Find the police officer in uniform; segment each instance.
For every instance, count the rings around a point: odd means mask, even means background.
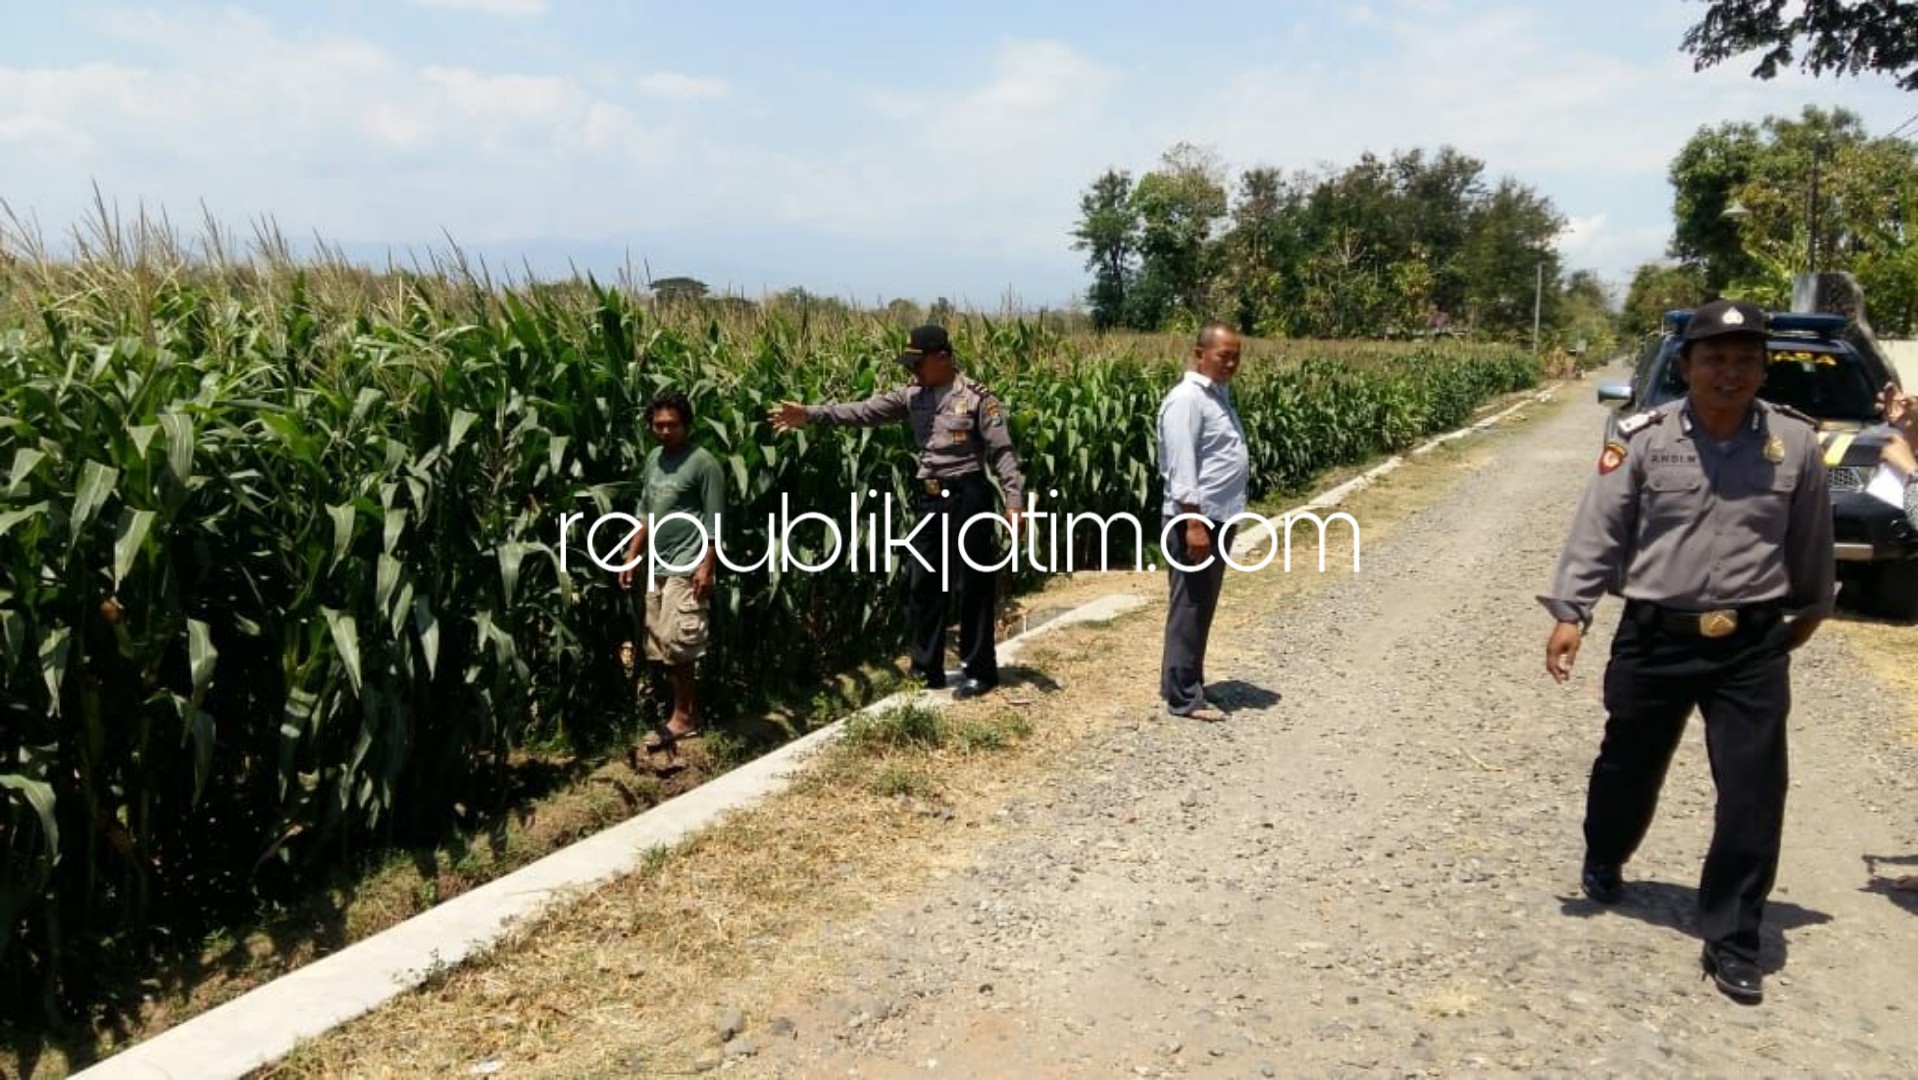
[[[1700,307],[1685,326],[1679,370],[1689,389],[1684,399],[1622,421],[1586,489],[1544,604],[1558,621],[1547,642],[1546,670],[1565,683],[1597,602],[1608,591],[1626,601],[1602,684],[1608,720],[1588,788],[1582,888],[1597,903],[1617,903],[1623,896],[1622,870],[1649,828],[1666,769],[1694,705],[1702,714],[1717,792],[1716,825],[1697,894],[1703,969],[1730,998],[1749,1004],[1762,1000],[1760,921],[1777,869],[1786,790],[1790,652],[1805,642],[1834,607],[1833,525],[1822,456],[1809,417],[1756,399],[1768,366],[1764,312],[1750,304],[1721,300]]]
[[[899,361],[915,374],[915,382],[859,402],[818,405],[785,402],[770,412],[774,430],[788,431],[810,424],[868,426],[908,419],[919,451],[915,507],[923,523],[914,536],[909,605],[910,658],[913,671],[930,689],[945,688],[946,595],[942,587],[941,570],[959,585],[961,615],[959,649],[965,678],[953,695],[962,699],[986,693],[1000,683],[996,652],[996,580],[993,572],[976,569],[960,556],[962,549],[978,567],[999,562],[998,527],[982,521],[969,529],[961,547],[961,526],[978,515],[992,515],[993,494],[985,473],[988,466],[998,478],[1016,547],[1018,517],[1024,505],[1020,466],[1001,403],[990,390],[956,370],[948,334],[942,327],[930,325],[913,329]]]

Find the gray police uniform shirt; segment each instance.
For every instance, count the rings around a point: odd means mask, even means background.
[[[1620,437],[1607,444],[1580,504],[1549,595],[1538,598],[1561,621],[1586,621],[1605,592],[1684,611],[1704,611],[1782,599],[1790,616],[1826,616],[1834,609],[1833,523],[1825,467],[1812,423],[1760,400],[1730,440],[1722,445],[1692,416],[1685,398],[1620,422]]]
[[[1246,510],[1249,481],[1249,453],[1240,418],[1234,409],[1228,388],[1195,371],[1188,371],[1163,399],[1158,412],[1159,468],[1166,495],[1162,509],[1168,518],[1182,514],[1181,503],[1197,506],[1201,515],[1220,523]]]
[[[922,387],[914,383],[872,396],[860,402],[805,406],[808,422],[830,426],[870,426],[908,418],[920,453],[917,475],[920,479],[953,479],[990,467],[997,478],[1008,509],[1024,509],[1023,486],[1017,454],[1011,440],[1002,404],[991,391],[963,374],[956,374],[954,380],[944,387]]]

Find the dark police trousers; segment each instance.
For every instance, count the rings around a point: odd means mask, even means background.
[[[1615,638],[1604,680],[1604,702],[1610,716],[1591,778],[1584,826],[1588,859],[1620,865],[1629,860],[1648,830],[1667,769],[1694,704],[1703,716],[1711,769],[1717,793],[1715,826],[1698,893],[1698,929],[1702,939],[1748,961],[1758,961],[1762,912],[1776,875],[1788,779],[1786,731],[1790,702],[1790,628],[1776,608],[1758,615],[1741,614],[1738,630],[1714,640],[1658,624],[1655,608],[1629,602]]]
[[[1228,541],[1219,523],[1207,521],[1207,531],[1212,540],[1212,560],[1204,570],[1183,571],[1171,565],[1171,560],[1189,566],[1199,562],[1189,552],[1185,538],[1189,520],[1171,527],[1169,534],[1162,532],[1170,582],[1170,591],[1164,637],[1160,694],[1171,712],[1185,714],[1199,706],[1203,698],[1205,654],[1225,572],[1224,545]],[[1164,530],[1172,517],[1163,516],[1160,529]]]
[[[923,526],[913,537],[912,548],[932,569],[922,568],[917,559],[908,559],[911,571],[908,611],[910,660],[913,671],[930,687],[944,687],[948,602],[940,581],[943,558],[948,581],[960,591],[960,656],[965,676],[993,685],[999,678],[996,650],[996,573],[972,569],[961,557],[960,529],[974,515],[994,515],[994,494],[982,471],[940,481],[951,494],[946,498],[921,494],[915,504]],[[1003,525],[983,520],[970,529],[964,548],[973,563],[987,567],[1003,559],[997,538],[1003,535]],[[942,541],[940,530],[943,517],[948,534]]]

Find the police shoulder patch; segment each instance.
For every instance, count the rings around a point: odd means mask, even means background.
[[[1598,471],[1600,475],[1606,475],[1616,470],[1626,460],[1628,453],[1625,443],[1619,440],[1612,440],[1607,443],[1602,451],[1598,461]]]

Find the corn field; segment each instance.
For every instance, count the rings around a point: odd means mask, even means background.
[[[498,798],[512,756],[530,749],[595,754],[628,743],[644,725],[618,647],[637,630],[632,598],[584,558],[582,528],[560,572],[560,517],[632,509],[647,440],[643,404],[662,387],[685,389],[695,406],[694,436],[718,456],[728,476],[728,556],[750,561],[767,548],[765,521],[781,500],[843,520],[849,491],[877,488],[904,506],[912,473],[906,427],[772,434],[764,416],[776,401],[852,399],[896,382],[904,328],[875,317],[655,308],[634,289],[591,282],[499,286],[461,265],[375,275],[326,258],[302,263],[269,246],[247,257],[107,234],[58,261],[21,242],[0,246],[0,1015],[56,1017],[93,1012],[114,992],[109,976],[297,895],[329,870],[379,848],[430,841]],[[1235,387],[1253,451],[1254,494],[1299,489],[1328,466],[1361,460],[1463,422],[1479,404],[1538,379],[1530,357],[1498,348],[1254,347]],[[1153,415],[1180,365],[1137,344],[1063,335],[1032,321],[965,318],[952,327],[962,364],[1003,397],[1032,491],[1059,490],[1055,508],[1156,517]],[[885,576],[837,568],[824,574],[722,574],[705,692],[716,708],[809,693],[824,676],[899,650],[901,593]]]

